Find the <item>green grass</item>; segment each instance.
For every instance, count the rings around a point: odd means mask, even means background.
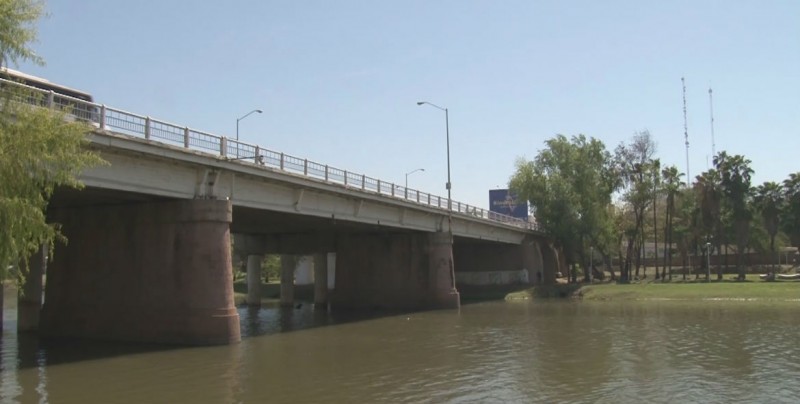
[[[772,302],[779,301],[800,303],[800,280],[781,280],[773,282],[762,281],[757,275],[748,275],[745,282],[737,282],[732,279],[733,275],[726,275],[722,281],[717,281],[715,275],[712,275],[712,282],[705,282],[704,277],[695,280],[693,276],[684,282],[681,276],[674,277],[672,281],[663,282],[651,280],[621,284],[608,282],[589,285],[583,284],[562,284],[530,287],[525,285],[459,286],[462,302],[492,300],[503,300],[553,298],[577,298],[590,301],[636,300],[672,300],[695,301],[713,300],[754,301]],[[261,284],[262,304],[276,303],[280,297],[280,284],[276,282]],[[236,306],[246,302],[247,288],[243,278],[234,282],[234,298]],[[295,286],[295,301],[313,301],[313,285]]]
[[[716,281],[713,276],[711,282],[705,282],[704,278],[697,280],[692,279],[685,282],[679,278],[664,282],[643,282],[627,284],[608,283],[588,285],[582,287],[575,293],[575,297],[579,297],[585,300],[712,300],[795,301],[800,303],[800,281],[795,280],[768,282],[759,279],[757,275],[748,275],[745,282],[736,282],[727,277],[721,281]]]

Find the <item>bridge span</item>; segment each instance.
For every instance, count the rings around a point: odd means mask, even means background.
[[[41,285],[30,281],[20,305],[19,328],[38,329],[45,335],[188,344],[225,344],[239,341],[239,318],[233,302],[232,249],[242,254],[248,262],[248,278],[256,293],[263,254],[314,255],[315,303],[321,307],[414,309],[457,308],[460,304],[456,274],[486,271],[526,271],[529,282],[554,282],[558,255],[534,224],[372,178],[244,143],[91,103],[80,111],[95,111],[89,147],[97,151],[109,164],[87,170],[80,176],[87,188],[80,190],[59,189],[52,198],[47,219],[60,224],[69,244],[59,246],[48,266],[45,302],[40,314]],[[282,303],[291,304],[294,260],[282,261]],[[327,286],[328,255],[335,256],[335,288]],[[32,266],[31,280],[44,270],[43,259],[41,264]]]

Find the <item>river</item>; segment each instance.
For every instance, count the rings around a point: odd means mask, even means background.
[[[5,324],[1,343],[0,398],[1,403],[530,403],[576,402],[599,403],[718,403],[745,402],[800,403],[800,305],[745,302],[623,302],[521,301],[466,304],[460,309],[412,313],[361,313],[315,312],[311,305],[285,310],[270,306],[256,310],[240,308],[243,342],[234,346],[186,348],[77,341],[40,341],[32,335],[16,335],[14,301],[6,295]]]

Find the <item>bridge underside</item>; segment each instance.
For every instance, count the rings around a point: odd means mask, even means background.
[[[330,292],[329,301],[335,307],[359,308],[367,307],[414,309],[459,307],[459,297],[453,283],[452,239],[449,234],[400,230],[365,224],[234,207],[226,200],[173,200],[89,188],[82,191],[59,191],[52,200],[48,215],[51,222],[60,223],[69,245],[58,245],[48,269],[45,304],[41,312],[40,331],[43,335],[182,344],[225,344],[240,340],[238,315],[233,303],[231,255],[231,231],[261,235],[266,241],[263,247],[273,253],[290,254],[336,252],[336,289]]]

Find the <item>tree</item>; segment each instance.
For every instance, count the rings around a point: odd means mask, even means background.
[[[707,242],[714,240],[717,246],[717,251],[719,251],[721,225],[722,191],[721,179],[718,170],[711,169],[702,173],[696,177],[697,181],[693,184],[700,211],[702,227],[698,233],[704,234]],[[722,279],[722,269],[719,265],[717,275],[718,279]],[[703,260],[701,266],[707,265],[707,261]],[[707,255],[712,252],[706,251]]]
[[[42,1],[32,0],[0,0],[0,65],[7,66],[11,63],[15,65],[19,61],[28,61],[42,65],[43,61],[29,46],[30,44],[36,42],[37,32],[33,25],[42,15],[44,7]]]
[[[780,216],[783,200],[782,188],[778,183],[768,181],[757,187],[755,194],[755,204],[762,218],[765,230],[769,236],[769,250],[773,260],[775,256],[775,238],[778,232],[780,223]],[[774,271],[774,261],[773,262],[773,273]]]
[[[657,214],[658,197],[660,193],[661,183],[661,175],[660,177],[661,164],[659,159],[655,159],[650,166],[650,172],[653,189],[652,193],[653,197],[652,207],[653,213],[653,225],[654,247],[655,279],[659,279],[658,246],[658,237]]]
[[[656,145],[649,132],[645,131],[636,133],[628,145],[621,144],[616,148],[614,160],[615,168],[619,173],[622,186],[624,190],[623,201],[630,206],[634,217],[633,228],[626,231],[627,243],[625,261],[620,278],[623,283],[630,280],[631,262],[635,255],[637,276],[641,263],[641,251],[644,244],[644,215],[648,206],[653,200],[653,178],[650,174],[655,163],[654,156],[656,149]]]
[[[738,280],[743,281],[745,277],[745,270],[743,260],[744,251],[747,247],[751,214],[748,203],[751,195],[751,176],[754,172],[750,167],[751,161],[740,155],[728,156],[724,151],[717,154],[714,158],[714,164],[720,173],[723,193],[726,201],[730,204],[734,227],[737,249],[737,258]]]
[[[668,272],[669,279],[672,280],[672,256],[673,230],[675,210],[675,196],[685,184],[679,179],[683,174],[678,171],[677,167],[673,165],[665,168],[662,171],[663,187],[666,194],[666,210],[664,243],[666,244],[664,259],[664,270]]]
[[[785,207],[781,221],[784,232],[789,236],[790,242],[793,246],[800,248],[800,171],[789,175],[787,179],[783,181],[783,196],[785,203]]]
[[[610,251],[608,234],[611,228],[609,210],[611,195],[617,185],[616,177],[611,162],[611,157],[601,141],[580,135],[568,139],[562,134],[545,141],[546,148],[540,152],[533,161],[518,159],[515,172],[510,181],[510,186],[519,196],[528,200],[535,211],[537,221],[544,231],[551,235],[558,246],[562,248],[568,262],[574,270],[578,262],[584,269],[584,277],[588,279],[589,249],[593,246],[605,259]]]
[[[6,99],[0,112],[0,228],[5,229],[0,234],[0,267],[3,271],[3,278],[8,267],[21,263],[23,269],[27,267],[27,259],[43,245],[48,245],[52,255],[55,240],[66,241],[60,235],[58,225],[47,223],[45,213],[49,200],[56,188],[61,186],[79,188],[83,185],[76,178],[85,167],[98,164],[102,161],[93,153],[85,149],[87,124],[66,121],[61,113],[11,103]]]
[[[0,230],[0,278],[7,279],[9,267],[20,265],[22,270],[17,271],[18,280],[22,282],[29,257],[44,245],[48,245],[51,256],[55,240],[66,241],[59,231],[58,225],[47,223],[45,212],[50,198],[57,187],[82,187],[77,178],[83,168],[101,163],[101,158],[84,148],[87,133],[91,128],[86,124],[66,121],[63,111],[55,111],[11,102],[14,90],[9,86],[4,86],[1,91],[0,122]],[[24,0],[0,0],[0,61],[15,63],[20,60],[41,61],[28,46],[37,36],[31,25],[41,14],[42,6],[40,2]],[[26,94],[25,98],[35,96]]]

